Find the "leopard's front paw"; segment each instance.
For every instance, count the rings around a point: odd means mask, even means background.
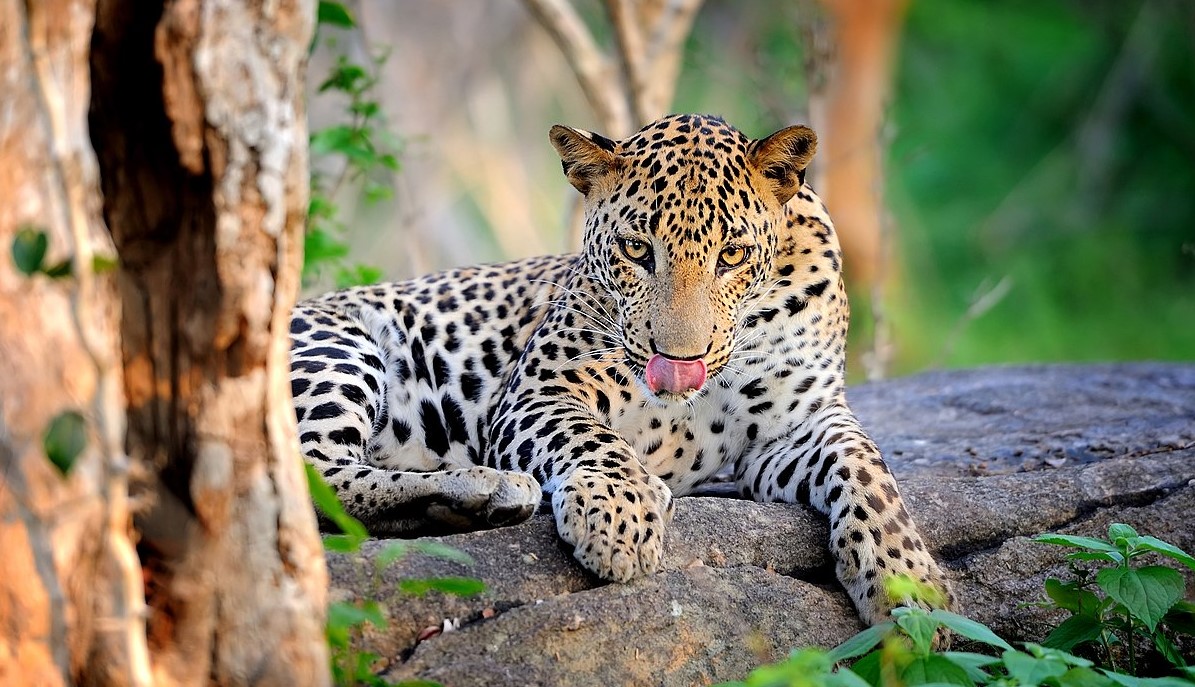
[[[630,478],[619,475],[608,475],[594,470],[578,469],[568,476],[551,497],[558,531],[562,538],[574,547],[574,557],[587,568],[603,578],[623,582],[658,570],[663,552],[664,529],[672,519],[673,501],[670,489],[658,477],[645,473]]]
[[[921,550],[896,560],[888,559],[879,571],[887,574],[861,576],[851,590],[861,618],[872,625],[889,619],[892,609],[898,606],[919,607],[928,610],[939,608],[951,611],[958,611],[958,605],[948,578],[928,552]],[[940,643],[946,639],[946,635],[941,635],[935,642]]]
[[[457,531],[502,527],[525,521],[533,515],[540,502],[542,494],[538,482],[529,474],[477,466],[470,468],[428,474],[429,478],[441,479],[438,496],[427,508],[427,515],[431,520]]]

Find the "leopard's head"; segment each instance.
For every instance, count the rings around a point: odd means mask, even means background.
[[[784,206],[804,183],[805,170],[816,150],[816,135],[806,126],[791,126],[760,140],[751,140],[717,117],[678,115],[660,119],[621,142],[565,126],[554,126],[549,133],[569,182],[584,195],[584,234],[581,270],[614,303],[613,322],[595,314],[593,324],[607,331],[610,345],[621,347],[651,393],[663,400],[685,399],[695,394],[730,362],[752,302],[771,288],[778,229],[785,220]]]

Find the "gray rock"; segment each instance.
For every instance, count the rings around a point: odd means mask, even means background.
[[[540,515],[517,527],[440,539],[476,558],[472,566],[413,555],[380,572],[372,563],[387,542],[368,542],[357,555],[329,554],[334,599],[378,599],[388,611],[390,626],[360,636],[357,646],[380,654],[387,678],[430,678],[448,685],[692,685],[739,678],[758,664],[783,657],[792,648],[809,645],[832,646],[861,629],[845,595],[837,586],[825,545],[825,521],[803,507],[707,497],[681,497],[667,541],[664,572],[627,585],[607,584],[580,570],[556,537],[550,516]],[[1014,641],[1041,640],[1058,618],[1022,603],[1041,599],[1044,578],[1066,574],[1063,549],[1031,542],[1028,537],[1044,531],[1101,535],[1111,521],[1125,522],[1194,552],[1195,544],[1195,365],[1138,364],[990,369],[934,373],[853,388],[849,399],[892,463],[908,505],[940,559],[951,572],[966,612]],[[484,579],[488,589],[477,597],[409,596],[398,591],[401,579],[460,574]]]

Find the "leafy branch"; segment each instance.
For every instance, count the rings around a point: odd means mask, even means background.
[[[383,52],[364,64],[357,63],[343,53],[339,54],[335,64],[316,90],[317,95],[337,95],[348,98],[343,121],[312,132],[310,136],[310,153],[313,159],[338,160],[339,171],[331,181],[314,170],[321,165],[312,164],[311,188],[305,244],[304,281],[310,283],[329,271],[337,288],[377,282],[383,274],[376,267],[348,261],[349,247],[345,240],[346,228],[335,200],[347,182],[360,184],[362,198],[367,203],[375,203],[393,197],[391,175],[400,169],[401,141],[387,130],[383,111],[376,95],[381,69],[389,57],[388,52]],[[357,21],[343,4],[329,0],[321,0],[318,5],[317,46],[320,33],[327,27],[361,33]]]

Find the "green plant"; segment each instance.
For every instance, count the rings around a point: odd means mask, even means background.
[[[28,277],[40,274],[52,279],[63,279],[74,275],[74,259],[69,257],[53,264],[45,264],[49,246],[49,236],[43,229],[27,225],[20,228],[14,236],[10,250],[14,265],[20,273]],[[101,255],[94,255],[92,261],[93,272],[99,274],[113,270],[118,265],[113,258]]]
[[[1182,600],[1185,584],[1180,571],[1165,565],[1135,565],[1145,556],[1152,554],[1176,561],[1195,570],[1195,558],[1175,546],[1154,537],[1140,535],[1130,526],[1115,522],[1108,528],[1108,539],[1054,534],[1039,535],[1034,541],[1080,549],[1067,555],[1076,579],[1068,582],[1052,578],[1046,581],[1045,590],[1052,606],[1069,611],[1071,615],[1043,641],[1046,646],[1068,651],[1085,645],[1098,647],[1108,667],[1116,669],[1118,652],[1125,654],[1129,672],[1137,674],[1141,642],[1152,647],[1176,668],[1187,666],[1175,643],[1179,635],[1195,636],[1195,604]],[[1081,566],[1089,563],[1104,564],[1095,573]],[[1117,645],[1124,646],[1123,652],[1115,651]]]
[[[833,649],[807,648],[797,649],[784,662],[755,669],[744,681],[723,683],[724,687],[872,687],[927,685],[1089,687],[1192,687],[1195,671],[1187,667],[1179,671],[1184,677],[1140,678],[1096,667],[1091,661],[1054,648],[1027,642],[1020,651],[979,622],[940,609],[928,610],[916,606],[895,608],[892,620],[867,628]],[[997,655],[959,651],[935,651],[935,638],[946,631],[1001,652]],[[892,598],[909,597],[910,581],[891,577],[885,585]],[[914,600],[925,603],[925,597],[913,594]]]
[[[360,183],[363,200],[372,203],[393,196],[389,175],[399,169],[400,141],[387,131],[383,123],[383,112],[375,94],[380,69],[389,56],[385,53],[375,56],[368,65],[357,63],[342,52],[327,76],[317,88],[317,94],[347,98],[344,121],[312,132],[310,136],[310,153],[313,159],[307,230],[305,236],[304,280],[310,282],[329,272],[338,288],[376,282],[381,276],[381,271],[372,266],[351,263],[347,260],[349,248],[344,239],[345,230],[335,198],[346,182]],[[318,5],[318,28],[333,27],[341,30],[360,31],[358,24],[343,3],[321,0]],[[332,182],[315,170],[322,159],[340,167]]]
[[[355,602],[335,602],[329,605],[326,632],[330,653],[333,682],[339,686],[356,686],[381,687],[391,685],[376,674],[375,668],[380,658],[376,653],[357,650],[353,641],[370,625],[383,630],[388,624],[385,607],[374,599],[380,596],[379,576],[374,574],[372,588],[361,593],[366,600]],[[316,507],[342,532],[324,536],[325,550],[341,552],[356,552],[369,537],[367,530],[359,521],[347,514],[334,492],[310,465],[305,464],[308,487]],[[377,574],[412,552],[470,565],[475,562],[472,558],[459,550],[435,542],[419,541],[394,541],[383,548],[374,559]],[[402,592],[417,596],[433,591],[462,596],[474,595],[485,590],[485,584],[473,578],[461,577],[437,577],[401,580],[399,588]],[[430,687],[438,683],[423,681],[406,681],[397,685],[408,687]]]

